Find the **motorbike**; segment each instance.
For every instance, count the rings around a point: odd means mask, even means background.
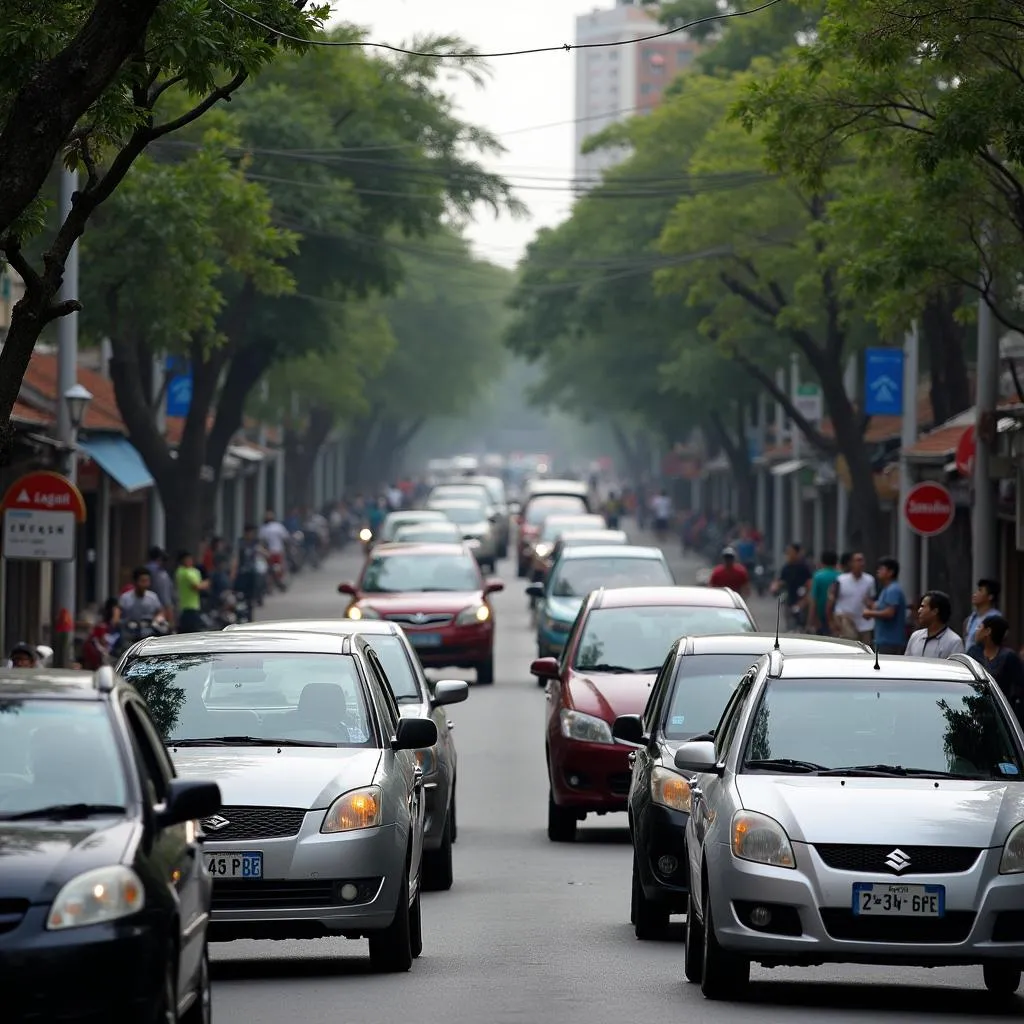
[[[151,618],[143,618],[143,619],[123,621],[120,625],[120,633],[117,645],[116,654],[120,655],[138,641],[157,636],[167,636],[170,632],[170,627],[166,620],[157,621]]]
[[[216,605],[207,613],[206,617],[210,630],[222,630],[227,626],[242,622],[252,621],[252,613],[247,601],[242,593],[225,589]]]

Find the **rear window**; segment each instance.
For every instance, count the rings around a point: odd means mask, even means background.
[[[584,597],[593,590],[602,587],[609,588],[643,586],[672,586],[674,581],[665,563],[656,558],[606,557],[595,556],[591,558],[564,558],[557,563],[551,585],[551,594],[556,597]]]
[[[704,654],[685,656],[680,659],[670,695],[665,702],[662,727],[665,736],[670,739],[679,740],[708,732],[717,726],[730,697],[747,670],[760,656],[755,654]],[[728,631],[753,629],[748,626],[738,626]]]
[[[587,513],[587,506],[582,499],[569,496],[560,497],[542,497],[531,500],[526,507],[525,514],[525,522],[532,526],[538,526],[543,523],[548,516],[555,514],[562,514],[567,515]]]

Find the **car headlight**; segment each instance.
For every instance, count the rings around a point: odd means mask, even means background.
[[[490,620],[491,614],[489,607],[485,604],[481,604],[464,609],[458,614],[455,620],[455,624],[460,626],[481,624]]]
[[[79,875],[64,885],[54,901],[47,918],[46,926],[47,930],[59,930],[113,921],[141,911],[146,903],[142,881],[133,870],[125,866],[118,865],[94,869]]]
[[[571,709],[562,709],[560,713],[560,724],[563,737],[572,740],[604,744],[610,744],[614,742],[610,725],[602,719]]]
[[[367,528],[363,528],[359,533],[359,539],[364,542],[369,542],[372,538],[372,534],[371,530]]]
[[[549,555],[552,549],[552,545],[545,543],[538,543],[535,548],[535,553],[538,557],[543,559]]]
[[[377,785],[348,792],[336,799],[327,812],[320,830],[323,833],[336,833],[375,827],[381,824],[382,791]]]
[[[795,857],[789,837],[781,824],[769,816],[755,812],[740,810],[734,815],[732,823],[732,852],[735,857],[757,863],[778,867],[796,869]]]
[[[416,760],[424,776],[434,775],[437,770],[437,759],[435,751],[433,748],[420,749],[415,751]]]
[[[348,609],[346,613],[347,617],[351,620],[380,619],[380,614],[372,608],[361,606],[357,604],[353,604]]]
[[[651,797],[653,802],[668,808],[687,813],[691,812],[691,789],[689,781],[679,774],[661,767],[656,767],[652,770],[651,779]]]
[[[1001,874],[1019,873],[1024,872],[1024,821],[1012,828],[1004,845],[999,868]]]

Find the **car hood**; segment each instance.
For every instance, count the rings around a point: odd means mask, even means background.
[[[621,715],[640,714],[646,705],[656,674],[620,674],[589,673],[572,675],[568,688],[571,705],[578,711],[599,717],[610,723]]]
[[[546,601],[544,611],[550,617],[570,624],[574,621],[583,603],[583,597],[549,597]]]
[[[482,604],[483,596],[480,591],[452,592],[439,591],[385,594],[360,594],[359,605],[370,607],[383,615],[420,612],[433,613],[444,612],[454,614],[474,604]]]
[[[124,862],[126,850],[140,829],[132,820],[119,819],[56,823],[28,822],[0,822],[0,899],[27,899],[34,903],[47,903],[53,900],[61,886],[76,875],[94,868]]]
[[[1024,818],[1024,785],[1017,783],[947,780],[907,779],[784,777],[761,775],[738,775],[736,782],[743,808],[763,812],[780,822],[794,841],[810,843],[945,845],[981,848],[1002,846],[1011,828]]]
[[[341,793],[372,784],[381,756],[380,749],[274,747],[174,748],[171,743],[171,752],[179,775],[186,778],[208,779],[219,783],[224,807],[236,805],[311,808],[326,808]]]

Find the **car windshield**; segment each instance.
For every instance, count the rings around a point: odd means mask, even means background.
[[[262,744],[330,746],[373,746],[373,728],[355,660],[351,656],[314,653],[272,652],[223,653],[204,651],[133,658],[122,672],[147,702],[151,716],[167,743],[214,741]]]
[[[582,499],[571,497],[558,497],[554,498],[539,498],[529,502],[525,512],[525,522],[532,526],[540,526],[550,515],[557,514],[587,514],[586,506]]]
[[[467,503],[463,504],[439,505],[435,507],[455,524],[462,525],[471,525],[483,522],[487,519],[486,509],[481,505]]]
[[[576,516],[554,515],[548,517],[544,522],[541,532],[541,541],[554,542],[560,535],[577,530],[592,530],[599,527],[604,523],[600,516]]]
[[[377,652],[395,697],[399,701],[420,700],[422,696],[417,677],[409,661],[404,644],[399,637],[390,635],[375,635],[368,638],[372,649]]]
[[[574,668],[580,671],[624,671],[642,673],[654,673],[659,671],[672,644],[679,636],[689,633],[730,633],[752,630],[748,617],[738,608],[706,608],[683,606],[634,606],[636,607],[594,609],[586,618],[574,662]],[[751,656],[748,665],[757,659]]]
[[[448,554],[403,554],[393,553],[387,556],[381,555],[371,559],[364,572],[360,588],[363,593],[442,592],[463,592],[480,590],[480,573],[471,554],[456,553]]]
[[[407,543],[420,542],[461,542],[462,537],[461,532],[454,523],[446,520],[442,522],[434,522],[400,527],[396,532],[394,540]]]
[[[61,820],[124,812],[127,799],[126,779],[108,706],[97,701],[3,698],[0,702],[0,820],[15,818],[46,818]]]
[[[1021,758],[1001,708],[984,684],[958,681],[876,680],[868,679],[770,680],[763,691],[744,750],[744,771],[816,772],[860,769],[864,775],[898,776],[919,774],[1021,782]]]
[[[431,494],[429,499],[431,503],[452,500],[469,500],[483,504],[491,499],[486,488],[481,485],[452,485],[435,489]]]
[[[705,654],[685,656],[680,659],[670,695],[665,702],[661,725],[664,734],[668,739],[681,740],[713,730],[718,724],[731,695],[746,671],[760,656],[753,653],[733,654]],[[749,623],[735,628],[750,631]],[[727,609],[715,609],[722,612]]]
[[[596,557],[564,559],[558,562],[552,579],[550,593],[556,597],[584,597],[593,590],[602,587],[609,588],[643,586],[671,586],[674,582],[668,569],[660,559],[640,557]]]

